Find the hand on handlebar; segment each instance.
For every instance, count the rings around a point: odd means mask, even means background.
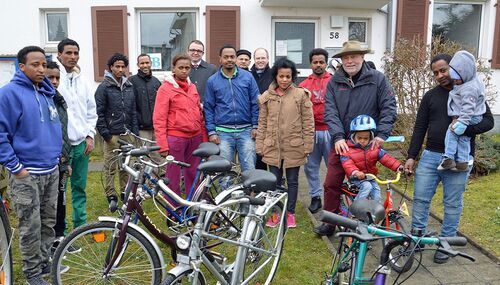
[[[353,176],[360,180],[364,180],[366,177],[365,173],[364,173],[360,171],[354,171],[351,176]]]

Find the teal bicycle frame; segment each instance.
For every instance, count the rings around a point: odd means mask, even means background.
[[[355,256],[354,273],[350,284],[355,285],[371,284],[378,285],[384,285],[386,277],[390,272],[388,264],[389,255],[387,249],[391,244],[386,245],[381,255],[379,268],[377,269],[374,279],[366,277],[362,274],[368,248],[368,244],[372,241],[383,238],[387,238],[391,239],[392,244],[412,240],[415,247],[407,250],[415,250],[415,248],[425,244],[430,245],[440,245],[439,250],[446,253],[451,256],[458,255],[474,261],[474,258],[465,254],[451,249],[450,245],[454,245],[461,246],[466,245],[467,241],[464,237],[420,237],[379,228],[374,225],[370,225],[332,213],[323,211],[320,218],[324,222],[340,225],[352,230],[352,232],[338,232],[337,236],[343,238],[348,237],[353,238],[353,242],[342,256],[330,276],[330,283],[326,284],[332,284],[333,279],[339,272],[340,267],[349,257],[352,252]]]

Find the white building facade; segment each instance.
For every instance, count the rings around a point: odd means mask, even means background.
[[[18,0],[0,2],[1,39],[0,50],[0,86],[9,81],[15,69],[15,53],[25,45],[38,45],[45,49],[49,55],[56,55],[58,41],[66,36],[75,40],[80,44],[80,67],[86,77],[98,84],[106,67],[107,58],[114,52],[122,52],[130,58],[130,72],[136,74],[136,57],[142,53],[151,54],[154,60],[154,74],[161,79],[164,73],[170,71],[170,60],[177,52],[185,51],[190,40],[198,39],[205,43],[206,48],[205,59],[217,65],[218,50],[224,43],[252,51],[261,46],[269,50],[271,63],[279,56],[287,56],[298,64],[301,77],[310,74],[308,54],[311,49],[318,47],[326,48],[331,56],[341,48],[343,42],[349,39],[359,40],[373,52],[364,57],[380,67],[383,53],[392,47],[397,37],[404,35],[421,34],[430,42],[433,32],[448,28],[451,16],[457,16],[468,19],[463,25],[474,27],[473,32],[461,33],[449,33],[449,37],[474,44],[479,57],[493,61],[497,43],[498,9],[494,0],[461,1],[433,0],[307,0],[185,0],[181,1],[135,0],[126,1],[110,0]],[[493,83],[500,87],[500,72],[495,69]],[[494,114],[500,114],[500,101],[491,107]],[[493,67],[500,68],[500,50],[498,56],[498,66],[492,63]],[[420,12],[412,16],[408,11]],[[411,29],[417,27],[416,33]]]

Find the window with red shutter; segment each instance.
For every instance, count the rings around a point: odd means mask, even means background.
[[[104,71],[107,68],[107,61],[112,54],[119,52],[128,56],[128,40],[127,17],[127,6],[97,6],[91,7],[92,19],[93,50],[94,64],[94,77],[95,81],[103,81]]]
[[[226,44],[234,45],[238,50],[240,43],[240,6],[206,6],[206,36],[207,40],[206,47],[206,58],[208,62],[217,64],[219,60],[219,49]]]

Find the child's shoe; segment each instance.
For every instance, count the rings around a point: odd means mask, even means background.
[[[458,172],[463,172],[468,171],[469,167],[468,162],[457,162],[455,168],[451,169]]]
[[[453,159],[449,158],[443,158],[443,159],[441,163],[438,167],[437,170],[441,171],[444,170],[449,170],[455,167],[456,165],[455,161]]]

